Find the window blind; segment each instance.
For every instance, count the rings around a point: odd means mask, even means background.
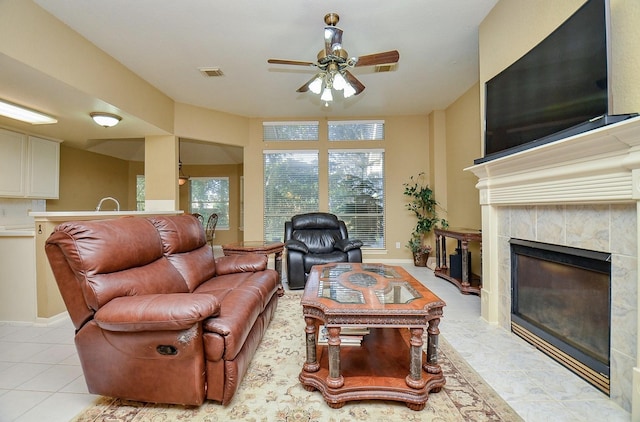
[[[318,130],[319,121],[297,121],[295,122],[263,122],[263,141],[316,141],[319,139]]]
[[[329,211],[335,214],[345,221],[350,237],[362,240],[365,248],[385,248],[384,227],[384,150],[375,149],[371,150],[329,150]]]
[[[305,151],[264,151],[264,241],[282,241],[284,233],[284,223],[294,215],[302,213],[318,211],[318,198],[319,194],[318,181],[318,151]]]
[[[372,120],[368,121],[328,121],[328,137],[329,141],[360,140],[384,140],[384,121],[380,120]]]

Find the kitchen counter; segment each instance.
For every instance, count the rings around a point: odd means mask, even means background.
[[[175,211],[67,211],[45,212],[30,212],[29,215],[33,217],[37,221],[61,221],[84,220],[91,220],[111,218],[126,216],[144,216],[167,215],[175,215],[184,213],[180,210]]]
[[[32,237],[35,235],[35,231],[33,227],[32,228],[26,229],[16,229],[4,228],[0,228],[0,237]]]

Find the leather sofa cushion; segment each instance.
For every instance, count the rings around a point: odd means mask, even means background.
[[[276,292],[279,286],[278,281],[277,274],[273,269],[268,269],[263,272],[255,273],[250,272],[244,273],[235,273],[217,276],[201,284],[193,293],[207,293],[215,295],[220,301],[222,307],[228,306],[226,303],[226,295],[231,291],[237,288],[251,290],[255,292],[260,299],[259,308],[259,313],[263,310]],[[253,323],[248,320],[248,324]]]
[[[339,230],[294,230],[292,234],[292,239],[297,240],[303,243],[307,246],[309,253],[328,253],[334,250],[334,246],[337,241],[341,239],[340,232]]]
[[[325,264],[332,263],[348,262],[348,255],[345,253],[337,250],[330,253],[322,254],[308,254],[303,257],[304,263],[304,270],[307,274],[311,271],[311,267],[315,265],[321,265]]]
[[[340,230],[339,221],[336,215],[325,213],[307,213],[293,216],[291,219],[292,228],[293,230],[316,229],[320,228],[329,230],[333,229]]]
[[[96,312],[95,319],[98,326],[105,330],[127,332],[177,330],[185,330],[208,317],[218,315],[220,311],[220,302],[214,295],[196,295],[189,293],[178,293],[176,294],[159,294],[139,296],[134,296],[115,298]]]
[[[89,274],[108,273],[145,265],[150,263],[162,257],[162,244],[157,231],[153,225],[145,219],[131,218],[121,218],[121,219],[63,223],[56,228],[54,233],[59,234],[56,240],[65,250],[65,254],[72,268],[77,271],[83,271]]]
[[[163,250],[166,255],[188,252],[207,244],[202,226],[197,219],[193,215],[183,214],[183,215],[168,217],[157,216],[148,218],[155,227],[160,235],[163,245]]]
[[[216,275],[223,275],[244,272],[253,272],[262,271],[267,268],[268,259],[266,255],[260,254],[246,254],[244,255],[235,255],[220,257],[216,259]]]
[[[47,242],[58,246],[79,283],[86,302],[90,309],[96,310],[116,297],[162,293],[182,293],[188,291],[187,285],[180,274],[163,255],[162,243],[155,227],[146,219],[129,217],[109,220],[85,221],[63,223],[57,227]]]
[[[170,217],[154,217],[148,218],[157,230],[161,239],[164,254],[183,277],[188,287],[189,291],[193,291],[198,285],[214,276],[215,272],[215,259],[211,248],[207,245],[201,223],[192,215],[182,215]]]
[[[203,326],[205,333],[209,332],[217,334],[224,339],[224,348],[223,360],[233,360],[241,349],[255,322],[260,314],[263,310],[263,300],[257,292],[253,290],[243,288],[239,288],[228,291],[221,304],[220,312],[218,316],[204,320]],[[221,348],[211,344],[212,350]],[[206,339],[215,338],[217,336],[207,336]],[[208,350],[209,344],[205,343],[205,350]]]

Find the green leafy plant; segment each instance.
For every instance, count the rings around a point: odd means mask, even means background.
[[[427,245],[423,244],[423,240],[421,236],[414,232],[409,240],[405,246],[409,249],[415,254],[430,254],[432,250],[431,245]]]
[[[403,184],[404,190],[404,195],[408,197],[410,201],[404,206],[416,216],[417,222],[410,239],[406,246],[414,253],[420,252],[428,254],[431,250],[431,246],[424,244],[425,238],[433,229],[439,226],[443,227],[447,227],[448,223],[437,215],[438,204],[434,197],[433,191],[425,181],[425,177],[424,173],[419,173],[417,177],[411,176],[410,181]]]

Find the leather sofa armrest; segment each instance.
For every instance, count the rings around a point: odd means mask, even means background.
[[[302,242],[298,240],[294,239],[289,239],[291,240],[286,241],[285,245],[288,250],[296,251],[305,254],[309,253],[309,250],[307,246]]]
[[[131,332],[177,330],[188,329],[198,322],[212,316],[217,316],[220,311],[220,303],[217,297],[209,294],[178,293],[158,294],[119,297],[112,300],[98,310],[95,314],[95,320],[98,326],[104,330],[122,332]]]
[[[363,242],[359,240],[353,239],[340,239],[335,243],[334,248],[338,249],[343,252],[347,252],[351,250],[360,248],[363,246]]]
[[[257,254],[234,255],[226,256],[217,258],[215,262],[215,276],[237,273],[248,272],[256,272],[265,270],[267,267],[268,259],[265,254]]]

